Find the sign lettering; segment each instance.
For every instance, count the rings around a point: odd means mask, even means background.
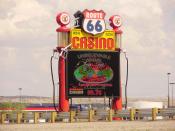
[[[86,10],[83,11],[84,19],[83,24],[83,28],[85,32],[95,35],[101,33],[103,33],[104,32],[106,28],[104,19],[105,15],[105,14],[102,10],[100,11],[93,10],[91,11],[86,9]]]
[[[104,33],[93,36],[93,35],[85,33],[85,32],[79,29],[72,29],[70,33],[70,37],[71,41],[72,44],[71,49],[86,50],[112,50],[110,51],[116,50],[114,49],[118,47],[116,47],[115,34],[112,30],[106,30]]]

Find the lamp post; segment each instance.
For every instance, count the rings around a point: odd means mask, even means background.
[[[172,108],[173,106],[173,101],[174,103],[173,98],[173,87],[174,89],[173,85],[175,84],[173,81],[173,83],[169,83],[171,86],[172,84]]]
[[[19,90],[20,103],[22,103],[22,88],[18,88]]]
[[[169,78],[171,73],[167,73],[168,79],[168,109],[170,105],[170,101],[169,90]]]

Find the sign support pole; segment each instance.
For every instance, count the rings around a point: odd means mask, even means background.
[[[65,58],[63,56],[59,56],[58,67],[59,83],[59,112],[68,112],[69,110],[69,100],[66,95],[66,73],[65,66],[66,66],[65,62]],[[64,12],[63,12],[59,14],[58,14],[56,19],[58,24],[61,26],[56,30],[58,35],[58,38],[57,49],[60,54],[62,48],[67,47],[65,46],[69,44],[69,39],[68,35],[69,37],[70,28],[67,28],[66,25],[68,25],[70,22],[70,18],[68,14]]]
[[[63,57],[60,57],[59,60],[59,64],[58,62],[59,66],[59,111],[62,112],[68,112],[69,110],[69,101],[66,97],[66,87],[65,83],[66,85],[65,81],[66,83],[65,74],[65,61]]]
[[[120,88],[119,86],[120,90],[120,96],[115,98],[116,97],[113,98],[112,103],[112,108],[115,110],[122,110],[122,87],[120,83]],[[120,44],[120,50],[122,45],[121,44],[121,39],[122,31],[121,30],[117,28],[113,28],[114,32],[115,30],[116,36],[116,41],[119,46]],[[120,82],[121,83],[121,80]]]

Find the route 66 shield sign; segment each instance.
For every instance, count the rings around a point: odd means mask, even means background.
[[[105,30],[106,29],[104,17],[105,17],[105,15],[104,11],[100,10],[101,11],[91,10],[91,11],[86,9],[86,10],[83,11],[84,19],[83,24],[83,28],[85,32],[95,35],[101,33],[103,33]]]

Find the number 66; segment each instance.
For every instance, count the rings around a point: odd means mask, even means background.
[[[103,28],[101,24],[99,23],[102,21],[98,20],[97,21],[94,26],[92,23],[92,20],[88,20],[90,21],[87,23],[87,30],[90,32],[92,32],[94,29],[95,26],[95,31],[100,32],[101,32]]]

